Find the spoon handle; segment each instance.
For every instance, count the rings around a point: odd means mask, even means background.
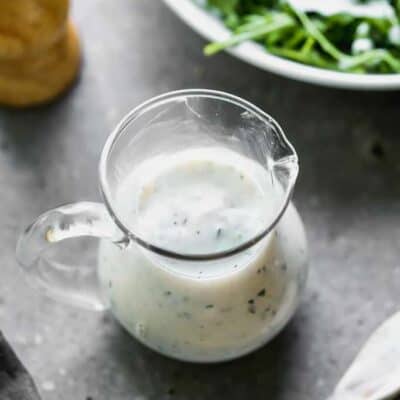
[[[385,400],[392,399],[400,393],[400,312],[399,312],[386,321],[373,333],[357,356],[348,370],[338,384],[332,396],[329,400]]]

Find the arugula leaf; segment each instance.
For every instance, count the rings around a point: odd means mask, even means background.
[[[238,5],[240,0],[209,0],[208,4],[217,9],[225,16],[232,15],[230,14],[235,14],[236,10],[236,8]]]
[[[352,14],[344,11],[333,15],[322,15],[316,12],[307,12],[294,8],[290,0],[205,0],[208,7],[218,12],[227,27],[232,31],[232,36],[228,40],[218,43],[211,43],[205,47],[204,53],[209,56],[248,40],[257,41],[270,53],[302,63],[333,70],[357,73],[400,73],[400,0],[381,0],[394,10],[393,15],[378,17],[364,17]],[[357,0],[367,7],[370,0]]]

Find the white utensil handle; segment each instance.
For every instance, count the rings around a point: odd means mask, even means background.
[[[364,346],[346,373],[338,384],[333,394],[328,400],[387,400],[392,399],[400,393],[400,312],[399,312],[386,321],[377,329]]]

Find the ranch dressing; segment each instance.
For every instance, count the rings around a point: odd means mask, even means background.
[[[262,345],[277,333],[291,317],[298,303],[306,276],[306,243],[302,224],[294,208],[290,205],[278,227],[255,246],[234,256],[212,261],[188,262],[159,256],[135,244],[123,250],[106,241],[101,243],[99,251],[99,277],[113,312],[127,330],[148,346],[172,357],[193,361],[217,361],[233,358],[246,353]],[[168,250],[188,254],[207,254],[227,250],[244,243],[267,228],[277,214],[279,188],[274,187],[269,173],[259,164],[234,152],[221,148],[188,149],[174,155],[156,156],[141,163],[120,186],[116,198],[120,216],[130,230],[148,242]]]
[[[325,16],[328,16],[341,13],[346,13],[357,17],[380,18],[386,18],[390,19],[395,17],[395,13],[393,8],[387,0],[374,0],[364,3],[352,0],[286,0],[291,6],[304,12],[315,12]]]
[[[119,195],[121,203],[120,207],[130,229],[148,241],[159,246],[176,252],[194,254],[199,253],[204,254],[227,250],[237,246],[252,238],[263,230],[276,213],[278,204],[273,196],[269,199],[270,207],[265,206],[265,186],[268,182],[264,169],[256,163],[233,152],[213,148],[191,150],[168,156],[158,156],[144,162],[133,172],[130,178],[131,183],[126,184]],[[257,182],[257,178],[266,180],[263,187]]]

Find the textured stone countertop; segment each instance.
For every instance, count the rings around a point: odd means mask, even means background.
[[[182,23],[158,0],[76,0],[73,13],[81,34],[85,58],[81,80],[69,94],[53,105],[28,111],[0,110],[0,207],[2,211],[0,235],[0,326],[34,377],[45,400],[99,400],[222,399],[324,400],[373,328],[400,307],[400,127],[400,93],[360,93],[321,88],[284,79],[256,69],[225,54],[207,59],[202,56],[203,40]],[[297,315],[282,334],[269,345],[247,357],[225,364],[206,366],[186,364],[167,359],[143,347],[128,336],[110,316],[82,311],[58,304],[38,294],[26,285],[17,269],[14,253],[16,238],[20,229],[40,213],[59,204],[85,199],[98,200],[97,163],[105,139],[120,118],[134,106],[154,95],[171,90],[191,87],[204,87],[228,91],[254,102],[278,120],[297,149],[301,162],[301,172],[294,198],[307,227],[312,259],[308,289]]]

